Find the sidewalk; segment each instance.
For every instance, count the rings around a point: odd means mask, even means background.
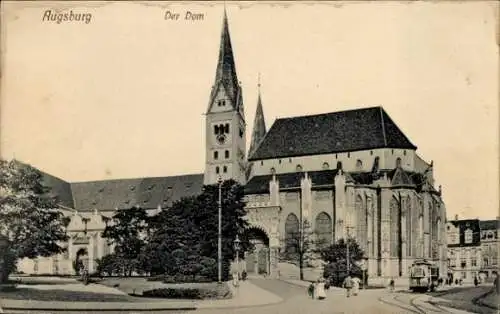
[[[278,279],[280,280],[288,283],[294,285],[306,288],[312,283],[308,281],[304,281],[293,279],[289,279],[281,278],[283,279]],[[339,292],[344,293],[344,289],[343,289],[339,287],[330,286],[328,290],[328,291],[336,293]]]
[[[145,310],[149,311],[156,310],[192,310],[206,308],[214,309],[219,308],[228,308],[260,306],[278,303],[284,301],[277,296],[246,281],[240,283],[238,288],[231,287],[234,293],[233,299],[221,300],[163,300],[159,299],[154,301],[149,300],[142,302],[77,302],[47,301],[25,300],[2,299],[0,305],[4,312],[25,310],[30,311],[73,311],[77,312],[100,311],[135,311]]]

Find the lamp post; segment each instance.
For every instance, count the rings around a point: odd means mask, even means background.
[[[234,247],[236,254],[236,259],[237,275],[237,279],[236,281],[238,286],[239,282],[240,275],[239,266],[239,258],[240,244],[241,242],[237,234],[235,239],[234,242]]]
[[[218,283],[221,284],[222,282],[222,268],[222,235],[221,227],[222,207],[222,185],[223,181],[221,177],[219,177],[218,180],[218,188],[219,193],[218,200]]]

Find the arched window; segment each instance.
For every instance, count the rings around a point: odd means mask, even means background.
[[[285,223],[285,252],[290,253],[297,253],[298,249],[299,241],[299,220],[295,214],[292,213],[287,216]]]
[[[275,174],[276,172],[275,168],[273,166],[270,170],[271,175],[272,174]]]
[[[225,133],[229,133],[229,132],[230,128],[229,130],[229,125],[227,122],[224,127],[224,131]]]
[[[216,125],[214,127],[214,134],[217,135],[219,134],[219,127],[220,126]]]
[[[316,232],[319,246],[327,246],[331,244],[332,242],[333,227],[332,226],[332,220],[328,214],[324,212],[322,212],[317,215],[315,223],[316,228]]]
[[[229,151],[227,150],[225,150],[225,158],[228,159],[229,159],[230,155]]]
[[[441,224],[441,220],[439,217],[437,220],[437,226],[436,230],[437,228],[436,240],[439,241],[440,241],[440,234]]]
[[[216,166],[216,174],[219,174],[220,172],[220,170],[219,166]]]
[[[301,165],[300,164],[296,166],[296,170],[297,172],[301,172],[303,170]]]
[[[227,166],[223,166],[223,172],[226,173],[227,173]]]
[[[367,242],[367,217],[366,212],[367,208],[365,203],[360,195],[357,195],[355,202],[355,214],[357,219],[356,223],[357,227],[356,229],[357,239],[361,249],[365,252],[368,251],[366,246]]]
[[[362,170],[362,166],[363,166],[362,162],[359,158],[356,162],[356,170]]]
[[[329,164],[326,162],[324,162],[322,168],[325,170],[329,169]]]
[[[213,155],[215,160],[219,159],[218,158],[218,151],[214,151]]]
[[[401,166],[401,159],[399,156],[396,160],[396,168],[400,168]]]
[[[338,160],[337,165],[336,169],[339,169],[337,170],[342,169],[342,162],[340,161],[339,162]]]
[[[379,167],[379,158],[380,160],[379,156],[377,156],[374,158],[374,162],[372,168],[372,172],[374,172],[378,171]]]
[[[400,210],[399,205],[397,200],[393,197],[390,202],[390,241],[391,245],[390,252],[391,257],[399,257],[400,255],[401,244],[400,241],[401,238],[400,233],[401,230],[400,225],[401,219],[400,214]]]

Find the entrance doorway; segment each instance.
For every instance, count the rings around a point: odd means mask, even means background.
[[[270,260],[269,239],[266,233],[262,230],[258,228],[249,228],[246,232],[249,240],[253,245],[253,250],[245,253],[246,271],[249,274],[253,274],[266,275],[270,274]]]

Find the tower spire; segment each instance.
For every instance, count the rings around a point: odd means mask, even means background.
[[[261,88],[260,77],[260,72],[258,78],[258,98],[256,112],[255,116],[251,142],[249,150],[249,156],[251,156],[257,148],[260,143],[264,137],[266,133],[266,129],[265,120],[262,103],[260,86]]]
[[[220,41],[219,54],[216,72],[215,85],[222,83],[227,90],[231,97],[235,106],[238,95],[239,82],[237,77],[236,70],[231,41],[228,23],[227,13],[224,2],[224,7],[223,22]]]

